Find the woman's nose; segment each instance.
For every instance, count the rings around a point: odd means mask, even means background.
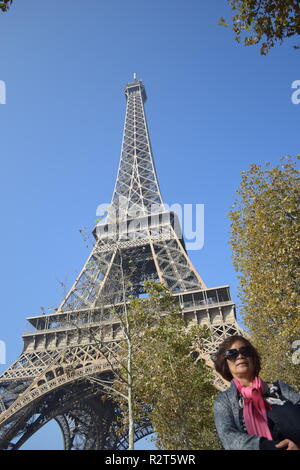
[[[236,359],[240,358],[240,357],[244,358],[243,354],[240,352],[239,353]]]

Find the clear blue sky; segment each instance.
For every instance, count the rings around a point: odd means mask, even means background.
[[[47,308],[59,303],[63,294],[57,281],[64,281],[70,287],[89,253],[77,229],[94,226],[97,204],[110,201],[118,168],[125,109],[124,86],[135,72],[144,82],[148,96],[146,110],[158,176],[165,203],[205,203],[205,242],[203,250],[190,252],[192,261],[209,287],[230,283],[233,300],[237,301],[237,277],[231,262],[228,213],[243,172],[252,162],[277,164],[282,155],[299,153],[299,133],[300,105],[291,104],[291,83],[300,78],[299,52],[292,49],[293,39],[271,51],[267,57],[261,56],[257,47],[246,48],[234,42],[232,32],[216,25],[220,16],[231,16],[225,0],[204,1],[192,0],[88,0],[15,1],[8,14],[0,14],[0,77],[7,85],[7,104],[0,105],[1,135],[1,164],[0,205],[2,226],[1,235],[1,321],[0,338],[7,343],[7,363],[14,361],[22,350],[21,334],[28,329],[24,318],[40,313],[40,306]],[[23,448],[58,448],[63,444],[54,424],[36,436]],[[0,365],[0,373],[7,367]]]

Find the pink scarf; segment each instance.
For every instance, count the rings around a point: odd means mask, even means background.
[[[266,409],[271,409],[271,406],[264,400],[263,395],[267,388],[267,385],[260,378],[256,376],[253,381],[252,386],[245,386],[234,377],[233,381],[237,389],[244,398],[244,403],[243,414],[246,427],[248,434],[265,437],[269,440],[273,439],[268,426],[267,415]]]

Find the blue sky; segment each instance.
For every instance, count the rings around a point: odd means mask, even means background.
[[[0,105],[1,143],[0,209],[2,221],[1,278],[2,303],[0,337],[7,344],[7,363],[14,361],[22,350],[22,333],[28,329],[25,318],[59,303],[63,294],[58,281],[66,282],[69,288],[89,253],[78,230],[86,227],[89,231],[95,222],[97,205],[111,200],[119,159],[125,108],[124,85],[132,79],[133,71],[144,81],[148,96],[146,111],[160,187],[165,203],[196,203],[205,205],[205,241],[203,249],[189,254],[208,287],[230,284],[233,299],[237,301],[237,277],[231,262],[228,213],[243,172],[252,163],[260,164],[268,161],[275,166],[282,155],[299,153],[299,132],[300,106],[291,103],[292,81],[300,79],[299,52],[292,49],[293,39],[271,51],[266,57],[260,55],[257,47],[244,47],[235,43],[231,31],[217,25],[219,17],[229,18],[231,13],[224,0],[201,2],[194,0],[117,0],[61,1],[15,0],[8,14],[0,14],[0,79],[6,82],[8,103]],[[54,423],[26,444],[25,448],[56,448],[62,445]],[[7,367],[1,365],[0,373]]]

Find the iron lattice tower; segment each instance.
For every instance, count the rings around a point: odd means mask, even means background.
[[[105,340],[113,347],[117,345],[120,333],[116,319],[111,316],[111,305],[122,305],[119,268],[121,256],[124,270],[128,273],[130,260],[134,260],[136,268],[130,279],[130,294],[136,297],[144,293],[143,284],[146,278],[156,279],[164,283],[181,304],[184,315],[188,321],[208,325],[213,334],[212,339],[207,341],[203,354],[208,363],[220,342],[228,335],[242,333],[236,322],[234,303],[230,300],[229,285],[207,288],[188,257],[183,238],[175,231],[176,215],[165,211],[157,179],[144,109],[146,94],[143,83],[135,79],[125,87],[127,105],[119,170],[110,208],[105,221],[98,224],[94,230],[95,244],[82,270],[71,289],[57,310],[50,314],[31,317],[27,319],[35,331],[23,334],[24,346],[21,356],[0,376],[0,449],[19,449],[25,441],[51,419],[55,419],[59,425],[63,434],[65,449],[127,449],[127,440],[116,436],[116,418],[118,412],[112,401],[104,399],[104,393],[100,385],[89,379],[110,377],[111,371],[110,360],[105,360],[94,340],[105,331]],[[136,427],[136,440],[152,432],[151,425],[146,422]],[[224,382],[216,375],[215,386],[220,389],[224,388]]]

